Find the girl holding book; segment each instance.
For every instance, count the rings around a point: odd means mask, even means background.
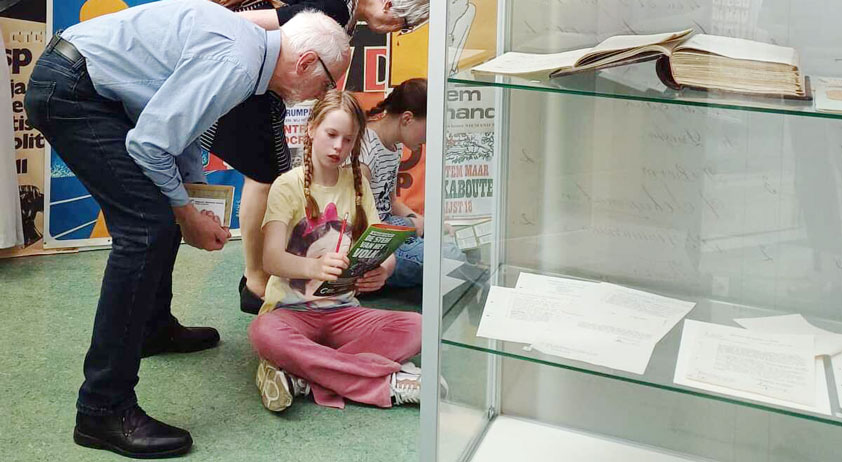
[[[271,274],[261,312],[249,327],[249,338],[261,359],[257,376],[257,383],[263,403],[269,410],[280,411],[292,404],[293,397],[311,394],[318,404],[342,408],[346,399],[381,407],[418,402],[420,393],[420,370],[407,360],[420,352],[421,343],[421,316],[417,313],[362,308],[352,292],[322,298],[313,295],[314,288],[324,281],[334,281],[349,264],[346,254],[352,242],[364,232],[368,225],[380,222],[368,182],[364,180],[359,164],[360,146],[365,127],[365,116],[357,101],[349,92],[330,91],[313,107],[308,124],[302,166],[283,174],[271,185],[264,222],[264,268]],[[394,268],[395,258],[391,255],[380,267],[367,273],[357,281],[357,290],[364,292],[380,289]],[[347,227],[342,222],[347,213]]]

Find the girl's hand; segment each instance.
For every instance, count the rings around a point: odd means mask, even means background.
[[[348,258],[345,254],[330,252],[315,259],[310,259],[312,266],[310,271],[311,277],[309,278],[323,281],[333,281],[337,280],[342,271],[348,267],[350,262]]]
[[[390,274],[388,270],[382,266],[379,267],[366,273],[356,281],[356,287],[359,292],[373,292],[378,290],[383,287]]]

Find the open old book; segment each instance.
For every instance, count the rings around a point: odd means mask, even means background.
[[[544,79],[656,59],[658,76],[667,86],[677,89],[684,87],[700,89],[714,89],[749,94],[782,96],[801,99],[809,99],[805,77],[800,73],[798,52],[792,48],[741,39],[703,34],[692,35],[692,28],[678,32],[649,35],[625,35],[611,37],[594,47],[551,54],[540,54],[509,52],[472,69],[474,73],[511,75],[536,79]]]

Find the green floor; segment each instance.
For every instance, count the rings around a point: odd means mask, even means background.
[[[343,411],[319,407],[310,401],[299,401],[279,415],[263,410],[253,379],[257,362],[244,333],[252,316],[240,313],[235,288],[242,271],[241,242],[233,241],[221,252],[207,253],[182,245],[176,267],[173,312],[184,324],[216,326],[223,340],[217,348],[199,353],[153,357],[143,360],[137,390],[141,405],[152,416],[189,430],[195,442],[192,451],[181,460],[208,461],[417,461],[419,422],[419,407],[398,407],[386,410],[351,404]],[[76,393],[82,379],[82,362],[89,340],[99,286],[107,255],[106,250],[80,253],[0,260],[0,348],[3,352],[0,364],[0,461],[97,461],[128,460],[110,453],[81,448],[72,443]],[[397,293],[364,300],[367,306],[397,309],[418,309],[419,293]]]

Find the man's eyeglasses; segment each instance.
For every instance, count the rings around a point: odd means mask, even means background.
[[[329,82],[327,88],[329,90],[336,89],[337,87],[336,81],[328,69],[321,57],[317,55],[318,60],[320,63],[329,80]]]

